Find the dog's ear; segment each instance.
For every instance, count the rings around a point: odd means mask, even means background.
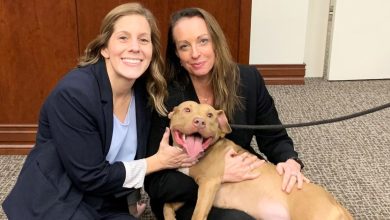
[[[175,106],[177,107],[174,107],[172,111],[168,113],[168,118],[171,119],[174,113],[177,109],[179,107]]]
[[[223,110],[219,110],[217,111],[217,115],[218,123],[220,128],[223,133],[223,137],[226,134],[230,133],[232,131],[230,125],[229,126],[228,120]]]

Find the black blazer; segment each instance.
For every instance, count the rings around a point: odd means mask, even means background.
[[[83,212],[79,205],[81,201],[96,209],[100,207],[108,200],[114,200],[128,194],[129,190],[122,187],[125,179],[125,169],[122,161],[110,165],[105,159],[110,147],[113,129],[113,109],[112,90],[106,70],[104,61],[100,59],[98,63],[81,68],[76,68],[65,76],[47,98],[40,112],[39,126],[36,140],[36,144],[28,156],[21,171],[15,186],[3,203],[3,208],[9,219],[48,219],[52,220],[69,219],[78,212]],[[146,154],[146,144],[150,126],[151,111],[147,104],[147,97],[144,78],[139,78],[134,85],[134,90],[136,103],[137,133],[138,142],[136,159],[144,158]],[[124,202],[123,207],[128,206]]]
[[[260,74],[255,67],[249,66],[239,65],[240,81],[239,95],[243,98],[244,109],[236,111],[233,120],[234,124],[255,125],[266,125],[281,124],[274,102],[268,91]],[[161,207],[153,207],[153,205],[158,206],[167,201],[185,201],[189,200],[196,201],[197,189],[192,179],[174,170],[164,170],[147,176],[145,182],[145,189],[148,193],[152,201],[152,207],[158,217]],[[299,155],[294,150],[292,141],[285,129],[273,130],[245,130],[233,129],[232,133],[225,136],[230,139],[247,150],[261,157],[250,145],[253,135],[255,135],[260,151],[273,163],[283,162],[292,157],[296,157]],[[175,106],[186,100],[193,100],[199,102],[193,86],[190,82],[188,78],[178,83],[171,83],[169,93],[170,94],[166,104],[169,112]],[[161,117],[155,112],[152,117],[152,128],[149,140],[148,156],[157,152],[162,135],[164,133],[165,127],[169,127],[169,119],[166,117]]]

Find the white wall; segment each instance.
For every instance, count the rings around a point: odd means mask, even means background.
[[[309,7],[306,37],[304,58],[304,62],[306,65],[306,70],[305,77],[323,77],[324,73],[324,67],[326,51],[326,46],[327,34],[329,18],[329,12],[330,0],[321,0],[319,1],[313,0],[309,2]]]
[[[249,64],[302,64],[304,60],[305,43],[307,23],[308,7],[309,0],[299,0],[295,1],[289,0],[252,0],[252,7],[251,29],[250,44],[250,55]]]
[[[330,0],[313,1],[305,0],[294,1],[288,0],[252,0],[252,10],[250,52],[250,64],[306,64],[306,77],[322,77],[323,73],[325,53],[328,18]]]
[[[306,64],[306,77],[323,77],[326,52],[326,43],[329,9],[329,4],[334,5],[334,27],[330,47],[330,62],[328,63],[329,79],[340,79],[344,80],[357,79],[369,79],[390,78],[390,0],[294,0],[252,0],[252,15],[249,64]]]
[[[339,0],[334,2],[334,13],[333,32],[331,44],[331,48],[328,78],[330,80],[349,80],[372,79],[381,79],[385,78],[390,79],[390,0]]]

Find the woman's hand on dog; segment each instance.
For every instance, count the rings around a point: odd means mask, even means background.
[[[250,154],[246,152],[239,154],[233,149],[229,149],[229,150],[225,155],[225,165],[224,174],[222,182],[241,182],[239,181],[254,179],[260,176],[260,172],[251,172],[255,169],[261,166],[265,161],[260,159],[254,155]]]
[[[191,158],[183,149],[169,145],[169,141],[170,129],[168,128],[167,127],[160,143],[159,149],[157,153],[155,155],[159,162],[161,167],[161,169],[173,169],[178,168],[189,167],[195,164],[198,160],[198,158]]]
[[[277,164],[276,168],[279,175],[283,175],[282,188],[282,190],[286,192],[286,193],[290,193],[295,185],[297,184],[297,189],[302,189],[304,182],[308,183],[311,181],[301,173],[301,165],[294,160],[289,158],[286,162],[282,162]]]

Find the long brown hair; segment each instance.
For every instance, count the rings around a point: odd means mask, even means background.
[[[108,42],[114,30],[114,25],[118,19],[124,16],[135,14],[140,15],[145,17],[149,24],[151,29],[151,39],[153,47],[153,53],[151,62],[145,73],[147,80],[147,90],[150,97],[150,101],[157,111],[162,115],[166,115],[167,111],[164,105],[164,100],[167,95],[167,84],[163,74],[163,61],[161,53],[160,33],[153,15],[150,11],[138,3],[127,3],[118,6],[111,10],[105,17],[102,22],[99,35],[95,39],[90,42],[84,52],[84,55],[79,58],[78,66],[84,66],[96,63],[100,59],[104,59],[101,54],[101,50],[107,47]]]
[[[170,25],[168,31],[168,39],[166,53],[166,66],[165,73],[167,80],[183,80],[182,76],[184,69],[181,65],[179,57],[176,54],[176,47],[175,40],[173,36],[173,29],[179,20],[185,17],[194,17],[196,16],[201,18],[205,21],[209,33],[211,37],[216,57],[215,60],[211,75],[211,80],[215,101],[215,107],[219,109],[224,110],[229,120],[233,120],[233,115],[236,108],[242,108],[241,100],[238,94],[239,85],[240,81],[238,65],[233,61],[226,38],[220,26],[214,17],[206,11],[200,8],[187,8],[176,12],[171,16]]]

